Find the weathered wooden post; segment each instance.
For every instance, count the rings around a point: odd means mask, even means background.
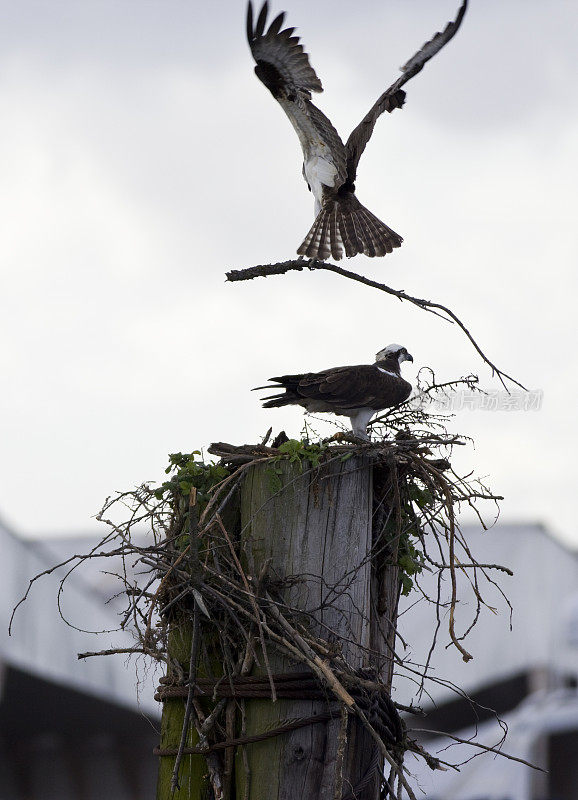
[[[257,574],[267,562],[270,579],[287,585],[282,591],[287,605],[307,613],[319,637],[327,642],[328,653],[339,654],[354,668],[380,670],[387,655],[380,643],[372,640],[377,628],[372,623],[373,468],[366,458],[352,457],[346,461],[336,460],[313,471],[285,462],[280,473],[283,488],[273,494],[267,479],[267,465],[257,465],[249,471],[242,490],[241,516],[243,527],[242,540],[252,570]],[[372,798],[378,797],[378,779],[383,759],[375,759],[375,745],[353,717],[348,722],[348,737],[342,765],[338,763],[340,716],[304,728],[248,746],[251,800],[264,800],[271,796],[271,785],[275,786],[275,797],[334,800],[337,781],[342,783],[344,797],[366,777],[368,784],[357,797]],[[247,735],[276,727],[285,719],[304,718],[322,714],[327,708],[327,700],[279,700],[275,703],[265,700],[247,700]],[[302,672],[303,668],[273,650],[269,657],[273,673]],[[244,784],[243,770],[238,769],[237,774],[240,787]]]
[[[395,545],[383,542],[383,485],[390,474],[367,456],[340,453],[314,468],[304,460],[278,460],[273,474],[270,460],[246,468],[235,503],[241,514],[235,530],[236,548],[248,581],[281,628],[290,613],[293,634],[299,625],[315,636],[325,657],[312,653],[309,664],[290,654],[291,634],[283,645],[266,631],[266,656],[254,659],[248,680],[259,683],[259,691],[233,690],[243,713],[234,735],[245,743],[237,747],[229,797],[263,800],[273,796],[279,798],[376,800],[379,796],[384,754],[354,713],[346,713],[350,689],[345,681],[336,695],[322,679],[329,663],[339,676],[354,672],[370,686],[378,679],[388,692],[391,684],[395,622],[399,585]],[[171,795],[169,775],[175,758],[164,758],[157,799],[214,797],[198,755],[188,754],[180,790]],[[176,752],[183,715],[183,691],[177,708],[176,698],[166,702],[160,752]],[[180,630],[179,637],[190,644],[192,634]],[[188,750],[199,737],[188,735]],[[268,684],[275,683],[275,702]]]
[[[185,800],[201,800],[208,796],[209,786],[206,761],[202,755],[188,754],[182,756],[179,772],[179,786],[173,790],[172,785],[173,770],[176,756],[159,759],[159,768],[157,784],[157,800],[166,800],[170,798]],[[164,702],[161,725],[160,746],[165,747],[178,746],[185,715],[185,703],[182,698],[167,698]],[[175,624],[169,636],[169,653],[174,663],[184,664],[188,661],[192,642],[192,632],[189,626],[183,622]],[[196,747],[199,742],[199,736],[193,726],[189,724],[185,744],[189,747]]]
[[[181,596],[192,591],[194,595],[183,603],[175,603],[167,638],[168,671],[162,682],[166,685],[177,683],[181,685],[194,674],[193,683],[214,675],[223,676],[224,668],[216,655],[219,650],[214,631],[202,642],[200,616],[206,610],[197,590],[201,582],[201,568],[198,533],[199,513],[196,488],[191,488],[188,503],[181,498],[175,510],[176,529],[169,531],[166,546],[173,554],[172,565],[185,572],[187,586]],[[201,735],[197,726],[192,724],[191,706],[195,695],[187,690],[184,695],[164,696],[159,749],[175,750],[173,754],[160,759],[157,784],[157,800],[205,800],[212,797],[217,800],[228,797],[233,776],[231,766],[223,781],[219,775],[215,782],[220,785],[220,795],[214,790],[211,779],[220,769],[213,769],[217,758],[212,752],[206,754],[186,752],[198,748],[201,743]],[[233,530],[238,529],[238,496],[221,511],[226,523]],[[197,710],[193,716],[197,716],[200,709],[208,716],[216,706],[209,697],[197,702]],[[201,650],[205,657],[199,658]]]

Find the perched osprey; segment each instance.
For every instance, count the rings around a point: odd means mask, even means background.
[[[256,389],[284,389],[285,392],[264,398],[263,408],[279,407],[293,404],[303,406],[308,412],[330,412],[350,418],[354,435],[367,439],[367,424],[375,412],[400,404],[410,396],[412,386],[399,375],[402,361],[414,361],[406,348],[397,344],[390,344],[376,354],[375,364],[338,367],[315,373],[309,373],[269,378],[278,386],[263,386]]]
[[[406,93],[400,88],[422,69],[425,63],[435,55],[457,32],[467,7],[467,0],[463,1],[455,20],[447,25],[442,33],[436,33],[402,68],[402,74],[380,97],[349,137],[345,145],[330,121],[311,101],[311,92],[322,92],[322,86],[297,36],[293,36],[294,28],[282,29],[285,13],[280,13],[266,29],[268,5],[265,1],[254,25],[252,4],[249,0],[247,14],[247,35],[252,54],[256,62],[255,72],[285,111],[298,135],[304,155],[303,175],[315,199],[315,222],[297,251],[299,255],[324,260],[331,256],[337,260],[341,258],[344,248],[347,258],[362,252],[371,257],[383,256],[402,244],[402,238],[365,208],[355,196],[355,180],[358,163],[379,116],[385,111],[390,112],[403,106]]]

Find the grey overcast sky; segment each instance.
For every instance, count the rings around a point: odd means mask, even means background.
[[[237,285],[224,283],[224,270],[289,259],[312,223],[314,205],[301,176],[301,150],[288,120],[255,76],[244,33],[245,2],[164,0],[3,0],[0,4],[0,370],[0,515],[25,536],[96,530],[93,518],[107,494],[162,477],[168,452],[195,450],[215,441],[257,441],[270,425],[298,436],[304,419],[298,409],[264,411],[250,389],[274,374],[371,361],[375,352],[391,341],[404,343],[415,357],[404,372],[410,380],[427,364],[444,380],[476,371],[488,389],[500,388],[455,326],[330,274],[295,274]],[[380,120],[361,162],[357,187],[362,202],[404,237],[404,247],[383,259],[358,258],[344,264],[398,288],[448,304],[463,317],[490,358],[528,386],[545,392],[541,412],[462,411],[450,425],[475,439],[475,448],[458,454],[456,465],[484,476],[504,496],[503,519],[543,521],[567,541],[578,544],[575,510],[576,350],[575,330],[576,192],[578,125],[576,42],[578,15],[575,0],[473,0],[458,36],[409,84],[406,108]],[[288,24],[296,25],[326,90],[317,101],[345,138],[414,50],[455,15],[459,0],[285,1],[272,10],[288,10]]]

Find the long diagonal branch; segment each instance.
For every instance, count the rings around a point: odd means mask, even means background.
[[[283,274],[290,271],[301,271],[305,268],[312,270],[323,270],[332,272],[388,294],[397,298],[401,301],[406,301],[424,310],[434,314],[459,327],[466,336],[482,360],[490,367],[492,374],[497,376],[503,386],[507,389],[506,380],[522,389],[527,389],[520,382],[496,366],[485,354],[466,326],[456,314],[448,307],[436,302],[414,297],[401,290],[397,290],[386,285],[331,263],[314,260],[296,259],[274,264],[256,266],[240,270],[231,270],[226,273],[227,280],[231,282],[249,280],[259,277],[264,277]]]

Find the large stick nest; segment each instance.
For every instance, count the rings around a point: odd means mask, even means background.
[[[215,696],[210,714],[193,691],[198,676],[210,677],[211,664],[220,663],[231,681],[249,675],[256,663],[268,676],[272,700],[276,697],[276,683],[268,663],[271,647],[288,657],[302,670],[307,670],[341,707],[366,727],[392,771],[384,781],[384,792],[414,794],[404,773],[403,752],[409,749],[422,755],[433,769],[447,763],[428,755],[406,731],[400,744],[380,734],[357,699],[365,692],[380,691],[378,678],[360,674],[302,610],[286,604],[279,581],[271,581],[266,565],[258,572],[246,569],[235,530],[228,528],[227,512],[248,470],[257,463],[273,467],[285,459],[298,461],[303,474],[312,474],[332,461],[361,455],[386,472],[378,497],[374,498],[374,558],[386,549],[399,573],[399,592],[421,591],[418,577],[424,569],[449,575],[451,584],[448,620],[449,640],[465,661],[472,657],[463,642],[483,608],[483,582],[494,584],[494,570],[510,571],[499,565],[479,565],[460,531],[457,516],[464,503],[478,514],[479,502],[500,500],[479,481],[458,475],[451,466],[451,450],[466,441],[444,429],[447,418],[431,414],[422,399],[462,386],[475,387],[474,377],[440,386],[432,379],[422,388],[420,404],[409,402],[382,415],[373,428],[387,438],[361,444],[343,434],[318,443],[279,439],[272,444],[234,446],[220,442],[208,450],[220,458],[219,464],[205,464],[199,453],[171,455],[168,479],[160,486],[146,484],[108,499],[98,517],[109,529],[97,547],[64,562],[69,568],[60,585],[78,565],[91,558],[112,558],[123,567],[116,571],[126,602],[119,628],[132,631],[135,646],[81,654],[80,658],[121,652],[143,654],[167,666],[168,682],[188,687],[185,721],[173,778],[175,788],[189,724],[196,726],[201,750],[205,748],[213,788],[223,793],[232,769],[230,750],[223,760],[211,746],[235,738],[234,716],[226,711],[234,700]],[[461,634],[454,629],[458,571],[466,575],[474,600],[471,624]],[[187,658],[170,656],[169,633],[179,628],[193,631]],[[396,671],[407,670],[422,682],[428,679],[428,665],[409,665],[394,651]],[[427,599],[439,604],[439,596]]]

